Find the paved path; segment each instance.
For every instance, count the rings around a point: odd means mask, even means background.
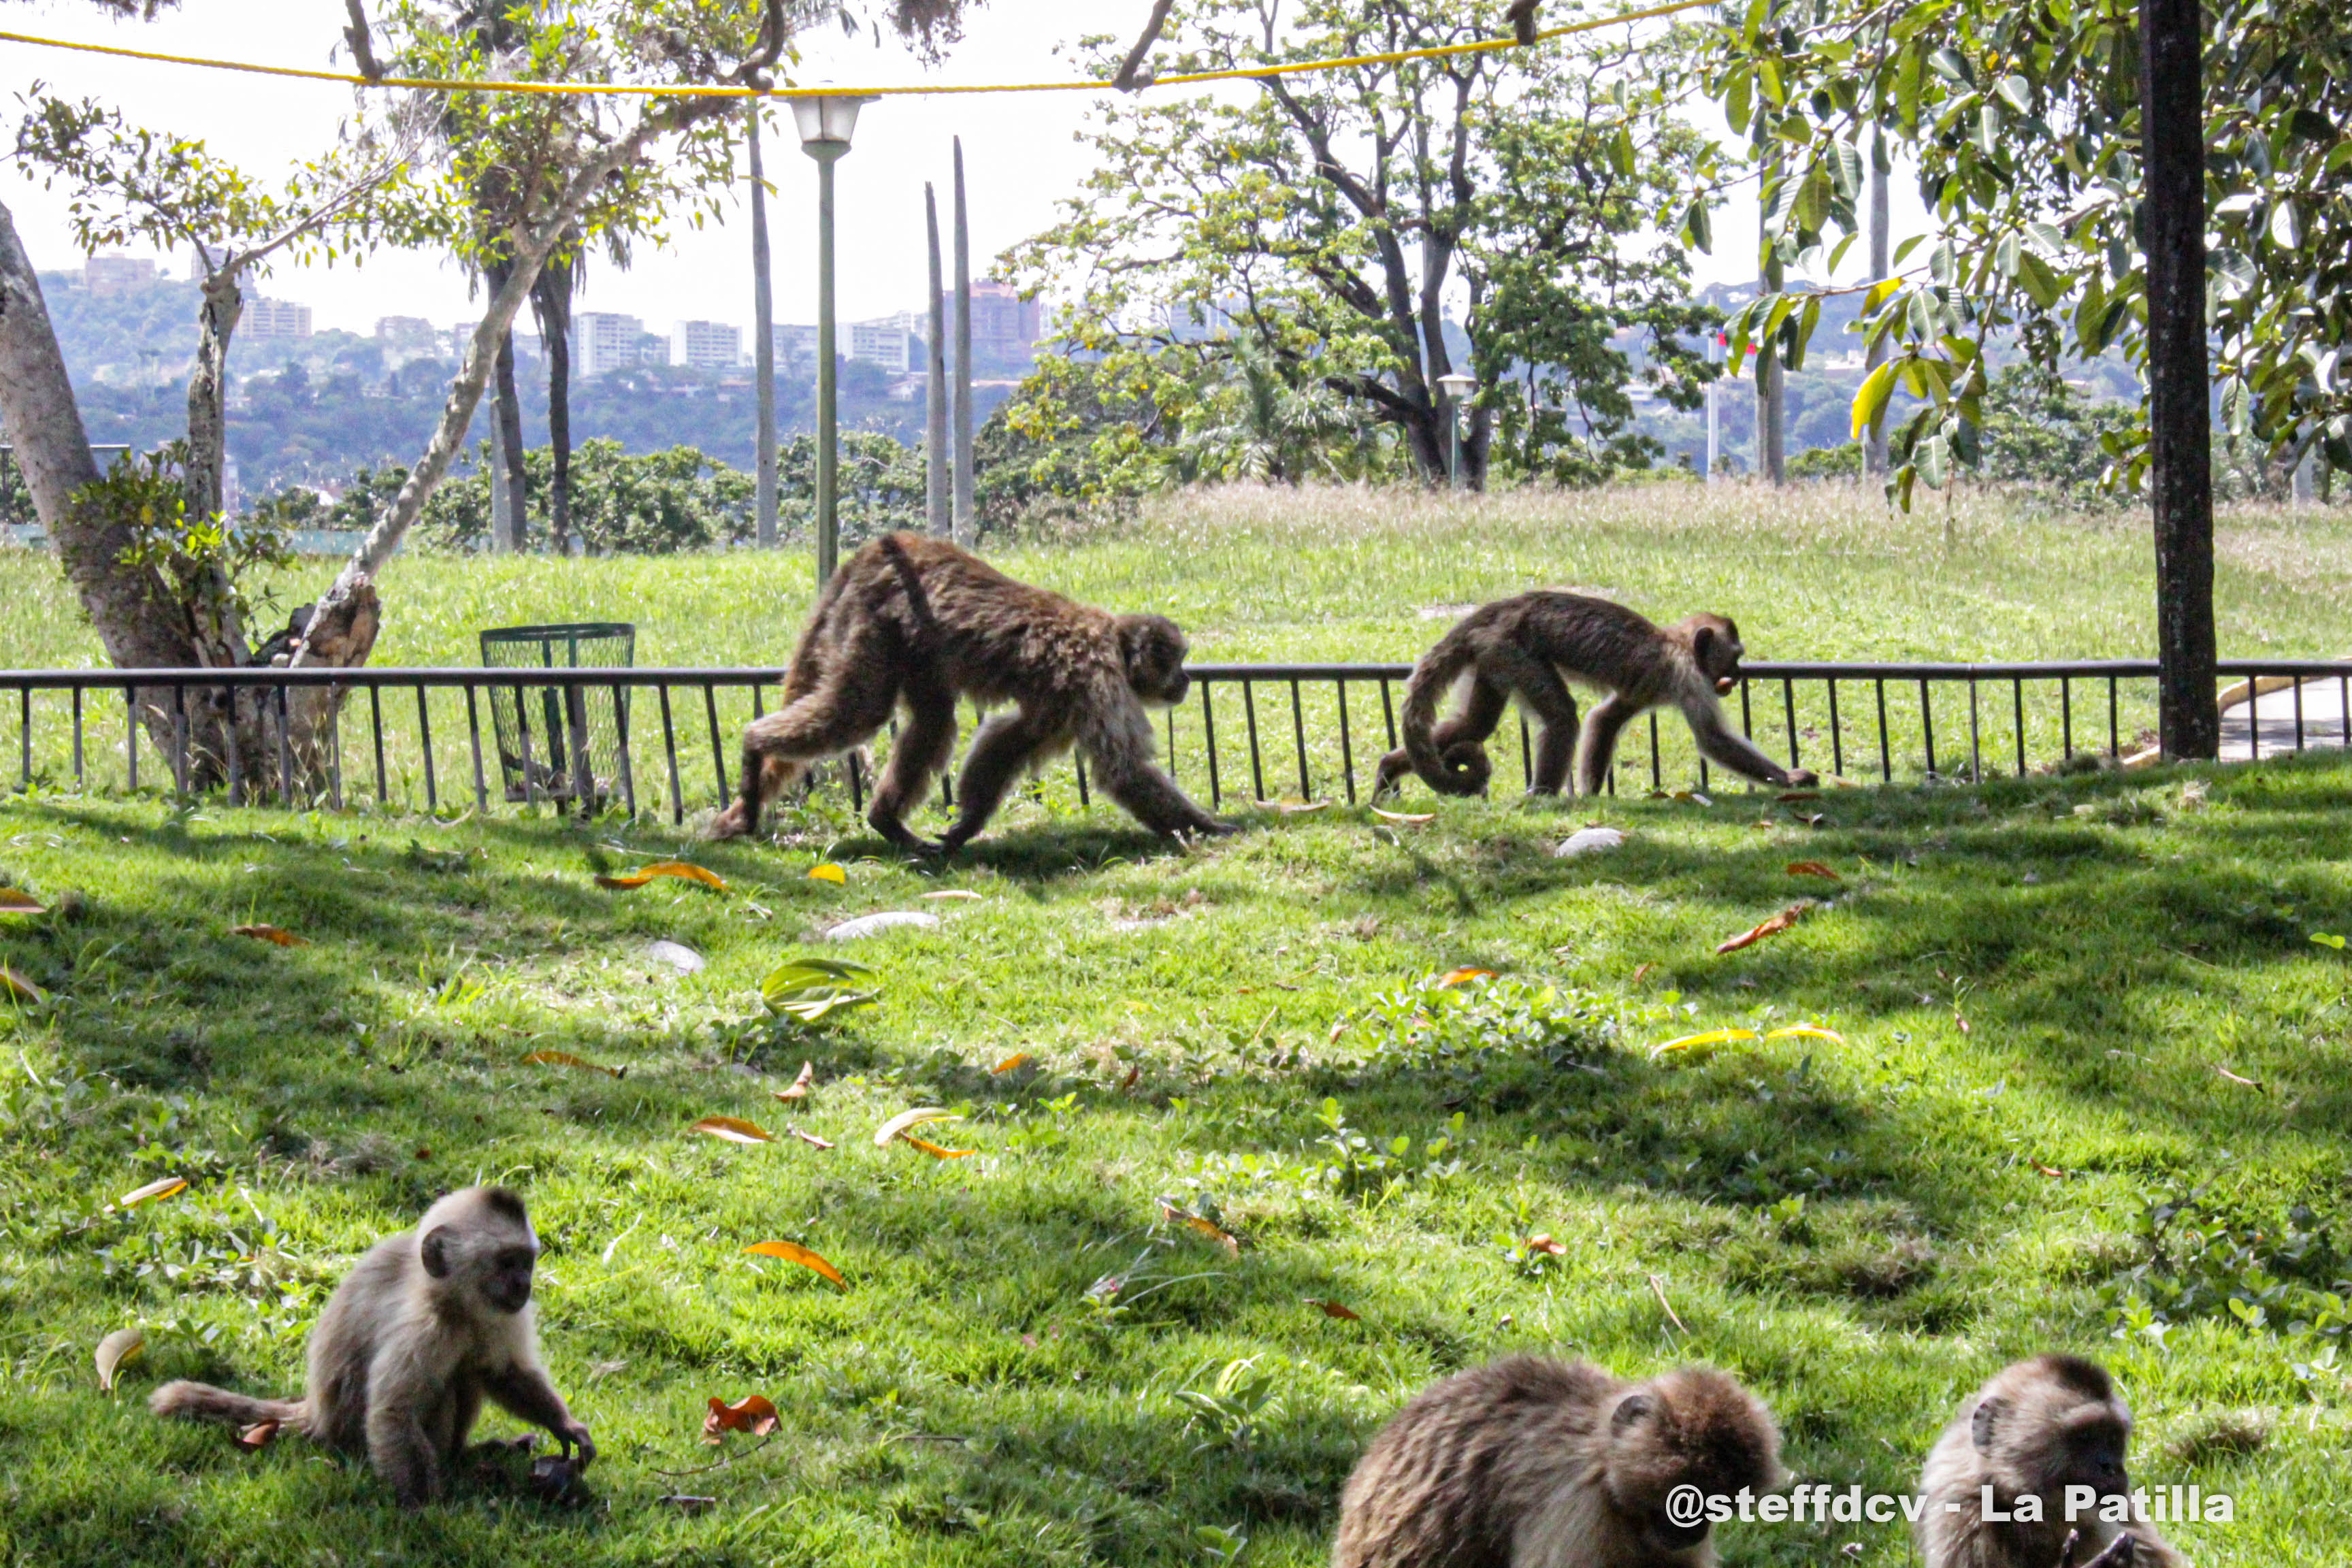
[[[2297,747],[2297,687],[2265,693],[2249,702],[2227,709],[2221,713],[2220,755],[2221,761],[2247,761],[2254,757],[2257,734],[2261,757],[2287,753]],[[2332,676],[2303,681],[2299,688],[2303,744],[2306,747],[2340,747],[2347,744],[2347,714],[2345,679]]]

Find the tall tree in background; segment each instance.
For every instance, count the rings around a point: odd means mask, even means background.
[[[1254,100],[1152,96],[1107,106],[1088,134],[1097,164],[1059,224],[1011,253],[1018,279],[1032,290],[1076,286],[1076,298],[1060,302],[1064,348],[1087,356],[1148,355],[1173,342],[1226,332],[1253,334],[1294,386],[1318,380],[1368,417],[1397,427],[1419,473],[1433,482],[1447,473],[1447,414],[1434,384],[1464,358],[1487,385],[1525,375],[1525,402],[1489,392],[1475,407],[1463,457],[1470,478],[1482,482],[1499,437],[1511,469],[1580,477],[1643,455],[1630,435],[1632,364],[1607,340],[1627,325],[1648,329],[1651,374],[1673,402],[1695,406],[1704,370],[1685,332],[1695,324],[1683,252],[1670,242],[1640,247],[1633,236],[1689,222],[1680,205],[1691,185],[1714,175],[1711,149],[1671,112],[1694,84],[1681,67],[1685,34],[1630,31],[1540,46],[1261,79]],[[1170,71],[1388,53],[1492,37],[1494,8],[1463,0],[1313,0],[1284,12],[1271,0],[1177,0],[1164,21]],[[1164,381],[1176,399],[1187,367],[1171,363]],[[1103,39],[1098,63],[1106,74],[1118,60]]]
[[[2210,642],[2211,530],[2195,450],[2207,377],[2219,387],[2225,430],[2289,463],[2317,450],[2332,467],[2352,470],[2352,378],[2339,369],[2352,330],[2352,63],[2333,0],[2227,0],[2204,7],[2202,49],[2188,35],[2195,12],[2164,9],[2151,42],[2169,67],[2144,84],[2141,18],[2136,9],[2046,9],[1938,2],[1898,9],[1845,0],[1785,5],[1775,28],[1750,16],[1723,29],[1716,85],[1734,129],[1781,149],[1790,171],[1772,205],[1785,213],[1787,252],[1822,276],[1853,228],[1848,192],[1859,186],[1864,135],[1881,125],[1916,166],[1921,195],[1942,233],[1906,238],[1865,298],[1868,338],[1895,350],[1864,383],[1853,411],[1857,434],[1882,419],[1898,385],[1923,401],[1893,438],[1892,489],[1899,500],[1978,451],[1990,336],[2011,333],[2044,369],[2117,348],[2168,387],[2161,399],[2177,421],[2157,483],[2163,574],[2158,609],[2165,748],[2178,755],[2210,755],[2215,736]],[[1805,295],[1785,294],[1757,300],[1734,331],[1738,348],[1773,335],[1801,346],[1818,314]],[[2127,490],[2148,484],[2150,400],[2137,428],[2108,437],[2111,479]],[[2208,295],[2201,330],[2155,325],[2194,321],[2194,274]],[[2191,349],[2210,341],[2213,357],[2200,376]]]

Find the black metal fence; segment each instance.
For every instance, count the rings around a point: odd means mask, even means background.
[[[226,705],[232,688],[258,690],[269,746],[260,758],[228,750],[222,786],[232,804],[258,793],[341,807],[350,797],[407,808],[503,801],[497,739],[485,755],[485,698],[511,699],[520,712],[549,691],[608,693],[620,727],[608,804],[683,823],[689,811],[725,802],[734,786],[736,738],[777,696],[784,671],[775,668],[529,669],[367,668],[358,669],[0,670],[0,738],[13,739],[17,785],[189,789],[192,728],[200,704]],[[1743,732],[1788,763],[1863,780],[1982,779],[2088,752],[2125,755],[2147,743],[2155,712],[2154,660],[1989,664],[1754,663],[1727,705]],[[1163,718],[1165,758],[1181,784],[1215,807],[1231,799],[1360,800],[1368,795],[1378,757],[1396,744],[1396,711],[1409,664],[1230,664],[1195,665],[1192,693]],[[2225,753],[2255,758],[2315,745],[2352,745],[2352,661],[2228,660],[2220,667],[2240,698],[2225,714]],[[1708,771],[1677,717],[1655,712],[1622,738],[1611,790],[1709,785]],[[346,689],[340,716],[312,760],[298,764],[288,693],[321,685]],[[521,724],[520,804],[569,804],[536,787],[531,749],[548,743]],[[1044,798],[1091,804],[1083,763],[1047,780]],[[842,772],[853,809],[863,809],[866,773],[854,757]],[[1523,720],[1517,734],[1522,783],[1529,775],[1530,740]],[[134,721],[142,702],[152,727]]]

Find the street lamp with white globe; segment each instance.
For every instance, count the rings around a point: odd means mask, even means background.
[[[818,238],[819,247],[816,442],[817,582],[821,589],[837,566],[837,453],[834,216],[834,164],[849,150],[859,110],[870,97],[846,94],[813,94],[791,98],[791,104],[803,151],[817,162],[819,172]]]

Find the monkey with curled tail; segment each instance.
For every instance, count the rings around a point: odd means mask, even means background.
[[[309,1342],[307,1392],[299,1400],[255,1398],[199,1383],[175,1380],[154,1391],[149,1405],[157,1415],[249,1425],[277,1422],[341,1453],[366,1457],[403,1507],[415,1508],[443,1495],[486,1396],[518,1417],[549,1430],[583,1468],[596,1453],[588,1427],[572,1415],[540,1363],[530,1301],[539,1243],[520,1197],[503,1188],[479,1185],[448,1194],[430,1206],[415,1228],[375,1244],[333,1293]]]

